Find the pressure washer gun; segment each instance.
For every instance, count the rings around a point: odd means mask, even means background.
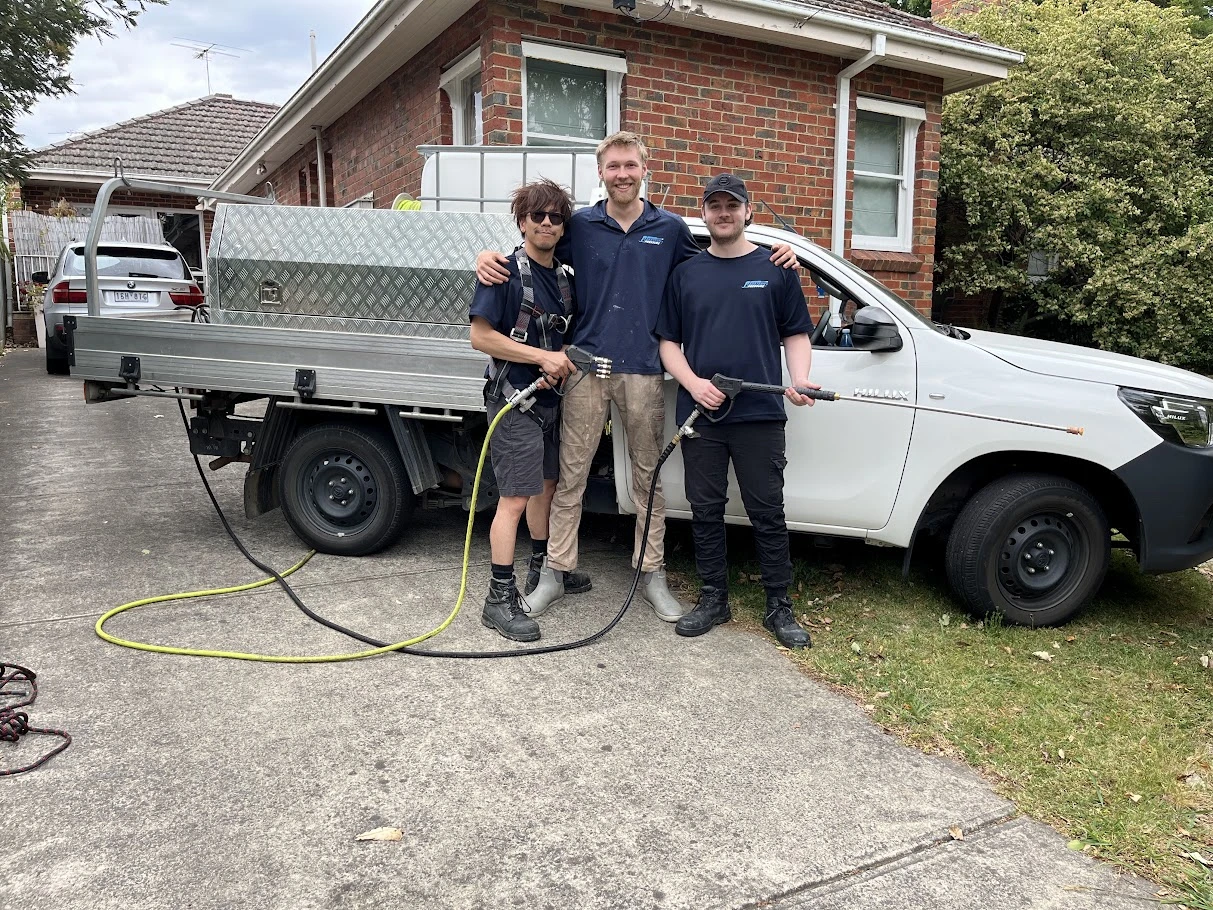
[[[613,363],[611,359],[593,355],[574,345],[570,345],[563,352],[580,372],[595,375],[602,380],[611,377]],[[547,377],[541,375],[541,377],[523,389],[516,392],[508,398],[509,404],[521,411],[526,411],[533,402],[533,397]]]
[[[717,373],[711,379],[712,384],[726,396],[729,405],[719,417],[714,417],[698,402],[686,421],[681,425],[661,456],[662,461],[677,446],[684,437],[692,437],[696,435],[693,426],[700,416],[706,416],[709,421],[719,422],[731,411],[734,399],[743,392],[754,392],[778,395],[782,396],[786,390],[785,386],[749,382]],[[795,391],[803,396],[816,400],[835,401],[841,398],[837,392],[819,389],[795,387]]]

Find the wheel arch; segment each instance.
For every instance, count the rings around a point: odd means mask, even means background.
[[[1135,555],[1140,556],[1140,510],[1130,490],[1114,473],[1103,465],[1075,457],[1034,451],[1003,451],[979,456],[956,468],[936,488],[921,511],[915,530],[915,537],[921,532],[947,534],[966,502],[979,490],[1001,477],[1022,473],[1052,474],[1066,479],[1086,489],[1100,505],[1111,527],[1122,534],[1131,542]]]

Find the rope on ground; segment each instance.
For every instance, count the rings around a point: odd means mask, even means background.
[[[28,765],[10,769],[0,768],[0,777],[15,775],[33,770],[66,749],[72,742],[71,736],[63,730],[29,727],[27,713],[18,709],[28,707],[34,703],[37,695],[36,673],[28,669],[14,664],[0,663],[0,700],[16,700],[0,706],[0,741],[18,743],[21,737],[29,734],[48,735],[62,738],[64,742]],[[24,691],[17,689],[9,689],[10,685],[19,685],[24,682],[27,687]]]

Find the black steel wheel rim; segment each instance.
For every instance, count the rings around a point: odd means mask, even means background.
[[[1005,597],[1018,607],[1029,610],[1038,610],[1052,607],[1070,595],[1082,579],[1082,571],[1090,557],[1090,547],[1086,535],[1071,513],[1041,511],[1022,518],[1004,537],[998,556],[998,586]]]
[[[344,534],[354,533],[364,528],[373,520],[378,502],[378,486],[372,473],[363,460],[348,452],[337,450],[331,450],[316,455],[299,475],[299,499],[311,520],[331,533]]]

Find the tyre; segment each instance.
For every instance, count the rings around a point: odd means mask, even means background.
[[[370,555],[396,542],[415,502],[408,476],[392,438],[371,427],[355,427],[340,423],[326,423],[309,428],[296,437],[285,454],[278,473],[279,500],[288,524],[305,543],[320,552],[348,556]]]
[[[1010,623],[1028,626],[1051,626],[1066,623],[1092,598],[1102,584],[1110,560],[1110,533],[1107,520],[1097,501],[1082,486],[1063,478],[1044,474],[1018,474],[998,479],[978,492],[964,507],[949,536],[945,561],[950,585],[969,610],[978,617],[999,613]]]
[[[68,356],[53,356],[48,349],[46,356],[46,370],[48,374],[55,375],[68,375],[70,372]]]

